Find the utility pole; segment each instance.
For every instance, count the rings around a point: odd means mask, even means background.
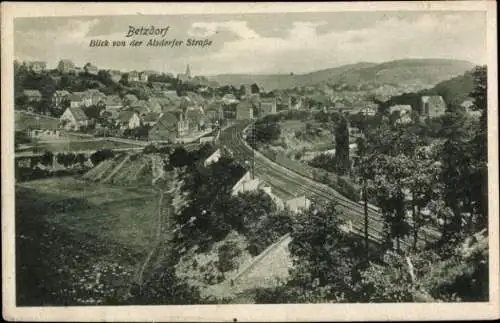
[[[252,179],[255,179],[255,156],[256,144],[255,131],[255,127],[253,123],[252,125],[252,147],[253,145],[252,154],[252,169],[251,176],[252,174]]]

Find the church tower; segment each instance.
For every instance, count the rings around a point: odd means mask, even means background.
[[[187,64],[185,75],[185,77],[190,78],[191,78],[191,73],[189,64]]]

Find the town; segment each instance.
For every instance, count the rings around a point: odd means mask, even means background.
[[[272,78],[253,77],[252,82],[224,82],[222,77],[194,75],[189,63],[180,75],[149,70],[124,72],[96,66],[91,61],[80,67],[69,59],[61,59],[52,70],[44,61],[14,61],[15,106],[16,234],[21,252],[17,263],[19,275],[18,303],[39,306],[38,293],[44,293],[44,302],[57,305],[279,303],[341,302],[397,302],[474,301],[487,299],[487,173],[485,148],[486,138],[486,67],[452,60],[404,60],[375,64],[363,63],[324,78],[312,73],[304,83],[299,75],[279,75],[283,87],[272,86]],[[394,74],[388,82],[375,70]],[[462,287],[473,283],[472,290]]]

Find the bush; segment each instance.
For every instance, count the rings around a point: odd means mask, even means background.
[[[159,152],[158,148],[154,145],[152,144],[147,145],[143,150],[143,153],[146,154],[157,153]]]
[[[109,149],[103,149],[97,151],[93,154],[90,157],[91,160],[94,166],[105,160],[109,159],[114,158],[115,155],[113,151]]]
[[[219,259],[218,264],[218,268],[221,272],[225,272],[233,270],[237,268],[237,263],[234,259],[241,255],[241,250],[234,241],[230,241],[223,245],[218,248],[218,257]]]

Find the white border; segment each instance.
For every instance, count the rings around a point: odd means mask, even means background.
[[[499,296],[498,292],[499,270],[498,199],[493,197],[498,196],[498,120],[496,7],[495,1],[429,1],[425,2],[301,3],[130,3],[2,3],[1,35],[2,53],[2,144],[1,148],[2,174],[2,249],[3,316],[5,320],[26,321],[230,321],[305,321],[333,320],[337,321],[394,320],[416,320],[491,319],[500,317]],[[128,15],[140,13],[147,15],[178,14],[243,13],[352,11],[421,11],[461,10],[487,11],[488,83],[488,123],[489,197],[489,231],[490,299],[490,303],[382,304],[247,305],[159,306],[73,307],[15,307],[14,217],[13,130],[13,63],[13,17],[66,16]]]

